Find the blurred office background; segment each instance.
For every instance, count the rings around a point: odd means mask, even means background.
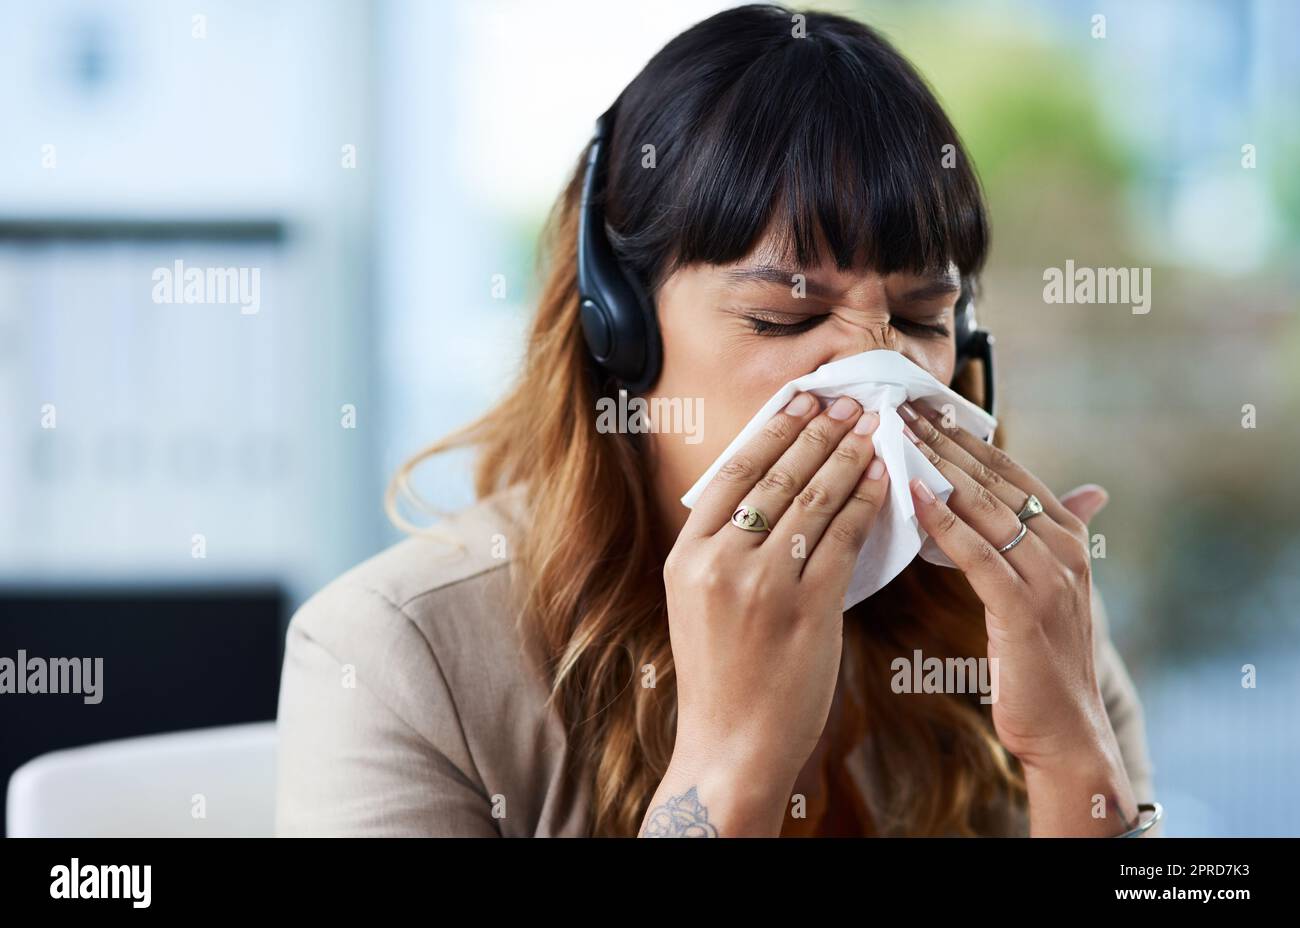
[[[533,295],[536,234],[599,114],[661,45],[727,3],[486,0],[214,0],[197,7],[160,0],[4,2],[0,3],[0,507],[0,654],[77,655],[89,629],[134,672],[121,684],[138,706],[108,724],[69,702],[53,717],[35,711],[67,697],[5,696],[0,721],[11,735],[0,778],[26,755],[100,737],[272,717],[281,633],[290,611],[324,582],[400,537],[381,512],[382,487],[404,457],[487,408],[514,370]],[[1300,805],[1291,788],[1300,769],[1300,495],[1295,488],[1300,429],[1300,57],[1300,5],[1284,0],[845,2],[813,5],[859,16],[892,38],[933,84],[970,148],[990,199],[995,241],[979,313],[998,338],[1000,403],[1014,453],[1060,490],[1087,481],[1107,486],[1112,502],[1094,523],[1106,546],[1095,567],[1117,641],[1143,696],[1169,835],[1300,835]],[[1042,273],[1069,260],[1082,267],[1152,267],[1151,312],[1137,315],[1124,305],[1045,304]],[[154,303],[153,268],[184,265],[259,267],[260,306]],[[431,503],[449,509],[471,500],[465,456],[428,463],[416,483]],[[132,642],[180,622],[170,659]],[[1242,688],[1244,664],[1257,668],[1257,687]],[[83,637],[59,637],[59,615]]]

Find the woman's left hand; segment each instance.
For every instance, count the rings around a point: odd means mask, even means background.
[[[1084,486],[1059,499],[1037,478],[991,444],[944,422],[940,413],[916,402],[899,407],[914,444],[954,487],[946,503],[935,498],[918,479],[911,484],[919,524],[962,571],[985,606],[988,655],[999,684],[992,714],[999,741],[1022,762],[1030,789],[1030,810],[1034,833],[1114,834],[1127,828],[1136,817],[1136,807],[1099,686],[1095,668],[1087,521],[1107,503],[1104,489]],[[1021,530],[1020,514],[1032,494],[1042,505],[1042,513],[1025,518],[1026,533],[1015,545],[1000,552]]]

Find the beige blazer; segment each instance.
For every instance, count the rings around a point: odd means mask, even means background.
[[[417,537],[404,540],[338,577],[295,612],[288,629],[279,700],[276,831],[279,836],[574,836],[586,834],[591,799],[588,787],[565,776],[566,736],[555,715],[542,710],[548,687],[536,660],[517,639],[511,610],[509,556],[517,537],[523,495],[517,487],[465,508],[440,524],[463,544],[463,552],[449,554],[449,545]],[[1112,645],[1100,597],[1094,596],[1098,672],[1102,694],[1139,802],[1152,799],[1151,773],[1141,706],[1124,664]],[[871,797],[869,745],[851,765],[865,796]],[[1007,832],[1026,834],[1027,822],[1008,817]]]

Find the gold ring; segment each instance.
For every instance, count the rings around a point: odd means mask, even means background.
[[[754,532],[765,532],[770,531],[769,523],[765,515],[758,509],[743,503],[733,513],[730,520],[732,524],[744,530]]]
[[[1044,510],[1042,504],[1035,495],[1030,494],[1021,510],[1018,514],[1018,518],[1022,523],[1026,521],[1030,518],[1043,512]]]

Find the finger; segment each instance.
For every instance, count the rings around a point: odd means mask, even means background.
[[[1073,513],[1066,509],[1045,484],[1011,458],[1006,452],[989,442],[983,441],[958,426],[946,424],[939,412],[922,403],[913,403],[913,407],[927,418],[932,424],[983,464],[1022,491],[1037,496],[1044,508],[1044,513],[1076,537],[1082,539],[1086,536],[1086,529]]]
[[[954,487],[946,504],[996,549],[1002,549],[1019,535],[1022,524],[1015,512],[960,468],[940,455],[905,425],[903,432]],[[1027,580],[1043,573],[1042,565],[1055,558],[1045,541],[1029,532],[1012,547],[999,552],[1011,565],[1019,576]]]
[[[1109,498],[1106,490],[1102,487],[1095,484],[1088,484],[1076,488],[1064,494],[1060,497],[1061,504],[1070,511],[1086,525],[1107,503]]]
[[[933,495],[920,479],[912,479],[910,486],[918,523],[940,548],[963,573],[987,608],[1001,615],[1014,612],[1014,596],[1025,584],[1011,565],[987,540],[959,517],[950,507]]]
[[[855,400],[840,396],[806,425],[795,440],[744,497],[743,503],[760,510],[774,529],[797,498],[806,492],[821,468],[838,451],[841,441],[861,416],[862,408]],[[724,531],[722,536],[727,544],[757,547],[765,542],[769,533],[731,531]],[[830,489],[823,481],[813,486],[812,495],[804,504],[809,510],[827,507]],[[852,456],[846,463],[862,468],[866,466],[862,444],[871,445],[867,439],[851,443],[845,454]]]
[[[816,397],[808,393],[797,393],[784,409],[773,416],[760,432],[743,445],[718,471],[705,487],[683,526],[682,533],[688,537],[701,537],[715,534],[725,524],[755,484],[782,455],[820,410]]]
[[[1019,513],[1030,495],[1007,481],[934,425],[929,418],[918,414],[911,404],[905,402],[898,407],[908,426],[940,455],[959,467],[1014,511]]]
[[[987,490],[1015,514],[1021,513],[1030,495],[1013,485],[996,472],[978,460],[937,427],[928,417],[919,415],[905,402],[898,407],[915,435],[919,438],[943,459],[950,462]],[[1044,540],[1048,548],[1059,558],[1072,563],[1081,540],[1050,518],[1027,517],[1026,524],[1030,531]]]
[[[864,412],[801,492],[793,500],[763,545],[776,565],[783,565],[796,576],[802,573],[810,553],[817,548],[828,528],[850,502],[860,503],[855,495],[861,492],[869,495],[878,481],[868,481],[868,487],[860,487],[875,455],[871,436],[880,420],[876,412]],[[876,474],[884,467],[881,461]]]
[[[803,566],[802,578],[810,583],[837,582],[844,590],[862,548],[874,527],[888,491],[889,477],[882,458],[874,456],[856,484],[849,499],[831,521]]]

